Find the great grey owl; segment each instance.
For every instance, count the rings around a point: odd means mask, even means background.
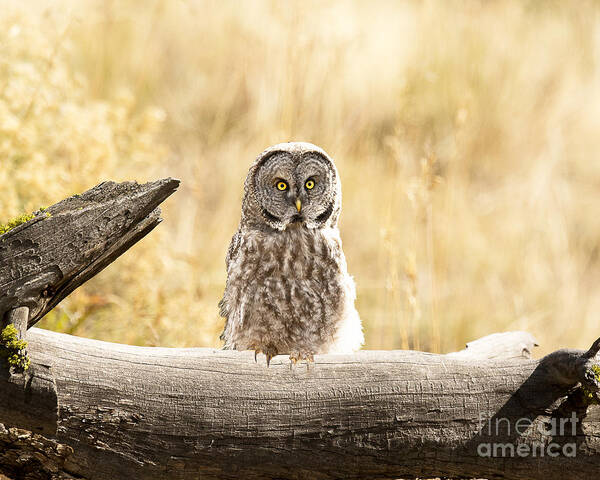
[[[355,308],[355,284],[348,272],[337,224],[341,209],[341,185],[338,173],[332,160],[320,147],[307,143],[295,142],[275,145],[261,153],[250,168],[245,181],[241,218],[238,229],[233,237],[226,256],[227,276],[226,288],[219,306],[226,323],[221,337],[226,349],[253,350],[266,355],[267,365],[276,354],[289,354],[291,361],[313,361],[313,354],[330,353],[345,353],[358,350],[364,341],[360,318]]]

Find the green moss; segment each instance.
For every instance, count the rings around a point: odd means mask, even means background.
[[[18,338],[18,332],[14,325],[10,324],[4,328],[0,334],[0,356],[5,358],[10,366],[22,371],[27,370],[30,364],[30,361],[26,353],[27,342]]]
[[[40,207],[38,211],[30,214],[24,214],[15,218],[11,220],[5,224],[0,224],[0,236],[4,234],[18,226],[34,218],[36,214],[40,214],[45,212],[44,216],[49,219],[52,215],[46,211],[48,207]]]
[[[40,207],[39,209],[39,213],[41,214],[45,214],[43,215],[47,218],[53,217],[52,216],[49,212],[45,211],[49,208],[47,207]]]
[[[582,388],[584,399],[587,405],[595,404],[599,404],[597,397],[595,393],[585,388]],[[600,382],[600,365],[595,364],[591,368],[597,381]]]
[[[34,218],[35,214],[32,213],[28,215],[24,214],[11,220],[7,223],[0,226],[0,235],[2,235],[16,227]]]

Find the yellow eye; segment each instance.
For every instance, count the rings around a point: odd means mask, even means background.
[[[307,190],[310,190],[314,188],[315,184],[315,182],[311,179],[310,179],[306,181],[305,186]]]
[[[277,189],[281,191],[285,191],[288,187],[287,183],[283,181],[278,181],[276,187],[277,185]]]

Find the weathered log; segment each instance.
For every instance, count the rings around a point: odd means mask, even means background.
[[[578,382],[583,382],[588,390],[597,392],[600,381],[589,376],[600,341],[588,352],[564,351],[536,360],[479,360],[407,351],[365,351],[352,355],[316,355],[314,365],[290,367],[288,357],[276,356],[268,369],[263,362],[255,363],[253,353],[205,349],[174,349],[125,346],[33,329],[27,334],[33,369],[48,368],[56,386],[56,434],[45,440],[52,452],[61,451],[61,474],[96,479],[284,478],[289,479],[456,477],[464,478],[563,479],[597,475],[600,468],[600,407],[587,405]],[[510,446],[515,448],[544,451],[544,456],[510,456]],[[565,432],[545,435],[538,430],[562,419]],[[20,426],[2,411],[0,421],[7,426]],[[493,453],[496,444],[501,447],[501,457],[487,457]],[[10,477],[11,466],[0,457],[0,463]],[[29,395],[34,404],[38,393],[35,385]]]

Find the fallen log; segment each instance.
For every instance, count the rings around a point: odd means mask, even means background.
[[[253,353],[205,349],[172,349],[118,345],[35,329],[28,332],[32,371],[51,376],[55,391],[54,434],[49,421],[41,444],[54,453],[53,469],[66,475],[92,479],[287,478],[291,479],[455,477],[472,478],[555,479],[591,477],[600,470],[600,407],[587,405],[577,382],[583,381],[591,389],[599,384],[585,379],[586,363],[593,360],[600,341],[589,352],[561,351],[542,360],[479,360],[407,351],[365,351],[352,355],[316,355],[314,365],[291,367],[287,357],[275,357],[268,369],[263,362],[255,363]],[[21,418],[47,393],[31,381],[28,402],[21,407]],[[12,474],[10,429],[3,438],[5,453],[0,458],[5,473]],[[40,418],[32,408],[26,423],[13,422],[8,411],[1,410],[0,421],[7,426],[33,425]],[[29,470],[41,469],[43,465],[30,455]],[[562,431],[551,431],[553,422],[564,427]]]
[[[537,361],[528,357],[536,341],[524,332],[493,335],[469,344],[464,351],[446,355],[407,351],[365,351],[350,355],[319,355],[311,366],[291,365],[285,356],[274,357],[269,368],[263,362],[255,363],[253,353],[200,348],[184,349],[137,347],[90,340],[33,328],[26,333],[29,368],[0,364],[0,472],[13,478],[160,479],[274,478],[295,479],[452,477],[456,478],[555,479],[593,477],[600,469],[599,338],[588,351],[560,350]],[[68,202],[60,208],[50,207],[51,217],[35,218],[0,237],[0,301],[5,325],[12,325],[19,336],[63,297],[113,260],[158,223],[157,205],[177,187],[173,180],[144,185],[102,184],[93,195],[83,194],[85,205]],[[29,255],[33,263],[18,258]]]

